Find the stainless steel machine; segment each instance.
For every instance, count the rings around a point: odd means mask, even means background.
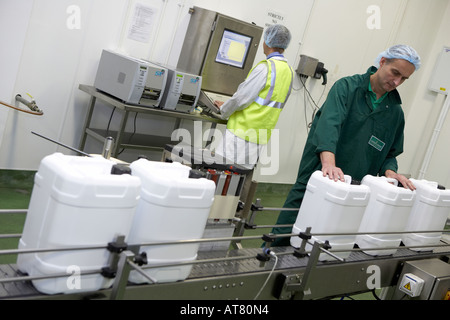
[[[263,28],[252,23],[239,20],[217,12],[194,6],[191,10],[190,22],[186,34],[177,67],[178,70],[202,76],[202,90],[207,94],[218,94],[223,95],[222,100],[233,95],[240,83],[244,81],[252,67],[261,39]],[[201,102],[208,104],[208,99],[202,99]]]

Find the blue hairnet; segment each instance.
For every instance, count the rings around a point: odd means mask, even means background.
[[[291,38],[291,34],[289,30],[284,26],[279,24],[275,24],[268,27],[267,27],[264,33],[264,40],[267,46],[271,47],[272,48],[279,48],[286,49],[288,46],[290,42]]]
[[[383,52],[379,54],[375,62],[377,67],[379,67],[379,63],[382,57],[389,59],[402,59],[408,61],[414,65],[416,70],[418,70],[421,64],[419,55],[412,47],[405,45],[394,45]]]

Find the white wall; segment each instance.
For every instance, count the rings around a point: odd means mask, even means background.
[[[175,65],[181,47],[183,34],[189,19],[188,8],[194,5],[210,9],[263,26],[268,20],[267,11],[275,11],[284,17],[283,23],[293,32],[293,40],[285,55],[295,69],[301,54],[312,56],[325,63],[328,72],[329,84],[325,87],[321,85],[321,80],[307,80],[306,87],[320,106],[334,81],[343,76],[365,72],[380,51],[395,43],[406,43],[416,47],[423,59],[423,68],[400,88],[407,120],[405,152],[399,159],[401,171],[417,177],[426,148],[443,101],[442,97],[430,92],[426,87],[436,59],[443,46],[447,45],[450,16],[449,0],[390,0],[281,0],[275,3],[268,0],[227,1],[190,0],[1,0],[0,5],[0,24],[2,31],[0,42],[6,50],[0,51],[0,65],[8,77],[0,77],[0,100],[12,103],[16,93],[31,93],[45,113],[41,118],[0,107],[0,168],[35,170],[44,156],[56,151],[70,154],[68,150],[33,135],[31,130],[78,148],[89,97],[78,89],[79,83],[92,85],[102,48],[114,49],[151,60]],[[278,126],[280,134],[278,173],[274,176],[262,175],[262,165],[254,176],[261,182],[291,183],[295,180],[299,161],[307,133],[306,124],[310,120],[313,106],[297,78],[293,93],[281,116]],[[127,32],[137,3],[141,3],[154,9],[154,17],[150,40],[144,43],[129,39]],[[448,155],[445,138],[449,133],[450,124],[446,121],[426,176],[448,185],[450,181],[450,171],[444,160]],[[148,126],[148,121],[162,135],[172,128],[170,119],[144,119],[137,127]],[[100,105],[95,115],[97,126],[105,126],[112,109]],[[366,10],[372,6],[380,9],[380,25],[373,29],[368,27],[367,22],[373,22],[374,12]],[[265,58],[260,49],[255,61]],[[73,4],[79,9],[79,22],[74,10]],[[92,151],[99,151],[100,145],[91,145]],[[118,125],[115,117],[112,126]]]
[[[8,48],[8,50],[2,50],[0,57],[0,68],[1,72],[0,81],[0,100],[8,104],[13,104],[14,96],[14,86],[17,76],[20,63],[29,20],[32,8],[32,1],[20,0],[18,1],[4,1],[0,2],[0,30],[4,30],[0,34],[0,44],[1,48]],[[3,139],[10,109],[0,107],[0,143]],[[15,11],[21,13],[16,15],[10,14]],[[7,30],[12,30],[15,32],[7,32]]]
[[[413,176],[419,177],[426,152],[445,100],[446,96],[432,91],[428,90],[428,85],[433,75],[434,68],[440,54],[444,46],[450,46],[449,29],[450,31],[450,4],[447,7],[442,9],[442,20],[439,28],[429,40],[429,56],[420,72],[421,76],[419,80],[417,93],[414,96],[414,100],[409,110],[405,132],[406,139],[405,144],[405,153],[402,159],[401,163],[405,168],[409,168]],[[437,181],[447,187],[450,187],[450,168],[448,161],[450,154],[450,149],[448,146],[450,135],[450,115],[447,115],[438,137],[437,143],[430,162],[425,174],[425,179]],[[446,71],[450,74],[450,70]]]
[[[16,93],[24,94],[29,91],[36,99],[39,107],[44,111],[44,115],[40,117],[28,115],[15,111],[9,110],[8,120],[1,143],[0,162],[2,168],[23,169],[36,169],[42,157],[57,150],[56,145],[35,136],[29,132],[34,131],[57,140],[61,138],[62,132],[69,131],[72,141],[62,141],[70,145],[78,132],[70,131],[73,127],[81,124],[84,117],[84,112],[72,121],[66,121],[67,115],[76,108],[72,103],[77,84],[78,77],[88,72],[90,79],[91,73],[85,67],[87,63],[95,61],[99,51],[94,50],[88,53],[89,35],[96,34],[96,40],[99,45],[106,46],[118,41],[112,41],[111,37],[103,37],[102,32],[108,21],[111,29],[119,27],[122,14],[121,6],[123,1],[110,1],[111,6],[106,5],[108,1],[64,1],[43,0],[39,1],[26,1],[32,8],[31,14],[23,45],[23,52],[15,51],[20,57],[20,64],[15,83],[12,97],[1,97],[2,100],[13,99]],[[71,29],[67,28],[67,22],[71,15],[66,10],[75,3],[80,8],[80,14],[79,29]],[[10,16],[21,16],[20,12],[17,7],[9,11]],[[99,7],[94,18],[91,11],[103,2],[103,6]],[[99,21],[94,29],[89,27],[91,21]],[[1,62],[6,64],[10,61],[2,55]],[[114,6],[118,7],[116,11],[111,10]],[[9,5],[16,1],[8,1]]]

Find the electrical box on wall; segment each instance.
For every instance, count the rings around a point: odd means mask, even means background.
[[[323,78],[322,86],[327,83],[327,76],[328,70],[324,68],[324,63],[318,61],[318,59],[314,58],[304,55],[300,55],[300,60],[296,70],[296,73],[303,77],[311,77],[317,79]]]
[[[314,77],[315,75],[315,71],[319,62],[319,60],[318,59],[303,55],[300,55],[300,59],[296,72],[298,74],[301,76],[305,76]]]
[[[447,95],[450,90],[450,47],[444,47],[436,63],[435,68],[432,74],[429,85],[429,89],[436,92],[445,94]]]

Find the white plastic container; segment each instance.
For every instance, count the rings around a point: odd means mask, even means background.
[[[416,197],[412,207],[409,219],[406,225],[405,231],[423,231],[444,230],[446,224],[447,218],[450,213],[450,190],[444,190],[438,189],[438,183],[431,181],[410,179],[416,187]],[[437,245],[440,241],[442,233],[409,233],[403,235],[402,242],[407,246],[412,246]],[[433,249],[432,247],[425,247],[421,248],[409,248],[414,251],[429,251]]]
[[[119,235],[127,236],[130,230],[140,193],[140,180],[128,174],[116,175],[111,174],[112,167],[115,163],[100,157],[65,156],[59,152],[43,158],[37,172],[22,236],[19,242],[19,249],[52,248],[60,248],[86,246],[105,246]],[[33,276],[44,276],[67,272],[68,276],[41,280],[33,280],[34,285],[38,291],[48,294],[81,292],[97,290],[111,286],[113,281],[98,274],[77,276],[80,272],[100,269],[108,264],[110,253],[105,249],[91,249],[87,250],[59,251],[39,253],[19,254],[17,262],[19,270]]]
[[[355,243],[355,234],[358,230],[367,204],[370,196],[370,190],[367,186],[361,185],[351,185],[351,176],[345,176],[345,182],[331,180],[328,176],[324,177],[322,171],[316,171],[310,178],[308,182],[306,192],[295,223],[293,227],[293,233],[299,233],[306,230],[307,227],[311,227],[311,233],[355,233],[352,235],[318,236],[311,239],[313,241],[317,240],[323,242],[328,240],[333,250],[341,250],[352,249]],[[291,237],[290,243],[294,247],[299,248],[303,240],[298,237]],[[336,259],[327,254],[321,253],[318,259],[322,261]],[[350,251],[336,252],[334,254],[344,259],[349,256]],[[310,250],[313,248],[308,244],[305,250]]]
[[[366,209],[358,232],[362,233],[367,232],[404,232],[415,196],[415,193],[408,189],[398,186],[398,182],[394,179],[389,179],[385,177],[377,177],[368,175],[363,178],[361,184],[369,186],[371,193],[370,199]],[[379,248],[397,247],[401,244],[402,234],[368,234],[357,236],[356,242],[361,249],[371,249],[362,251],[373,256],[393,255],[397,250],[397,248],[382,250],[375,250]]]
[[[215,184],[212,180],[208,180],[204,178],[189,178],[190,168],[177,162],[170,163],[149,161],[144,159],[139,159],[131,164],[132,174],[139,177],[142,183],[141,197],[138,206],[129,239],[129,244],[134,245],[151,242],[156,242],[201,239],[203,235],[211,206],[214,200]],[[153,265],[191,261],[196,260],[199,243],[182,244],[142,246],[139,252],[146,252],[149,265]],[[144,269],[147,275],[159,282],[169,282],[187,279],[192,268],[191,264],[168,267],[157,267]],[[151,283],[146,277],[133,270],[130,274],[129,281],[135,283]]]

